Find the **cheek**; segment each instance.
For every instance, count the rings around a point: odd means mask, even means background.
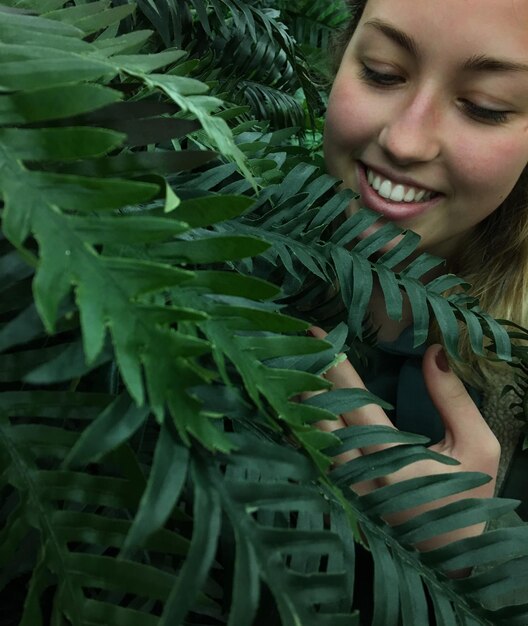
[[[526,166],[528,159],[528,152],[525,142],[520,140],[518,136],[508,136],[501,140],[473,141],[467,140],[459,145],[456,162],[459,175],[460,185],[463,195],[467,197],[480,198],[483,206],[497,208],[512,190]]]
[[[325,123],[325,152],[330,157],[336,157],[338,153],[344,152],[350,154],[361,151],[363,147],[375,134],[376,118],[370,102],[362,92],[356,82],[350,81],[346,85],[344,80],[337,79],[330,96]]]

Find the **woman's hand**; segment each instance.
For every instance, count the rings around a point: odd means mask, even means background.
[[[432,460],[427,460],[416,462],[383,478],[354,484],[352,490],[362,495],[382,486],[417,477],[449,472],[472,471],[482,472],[491,476],[492,480],[483,486],[387,517],[386,522],[395,525],[424,512],[462,499],[493,497],[500,456],[500,445],[460,380],[450,369],[442,346],[438,344],[428,347],[423,360],[423,372],[427,388],[432,400],[441,416],[445,427],[445,438],[438,443],[430,446],[430,450],[455,458],[461,463],[457,466],[447,466]],[[384,411],[378,405],[368,405],[344,414],[336,421],[319,422],[317,426],[322,430],[331,431],[351,425],[383,425],[394,427]],[[365,384],[348,360],[326,372],[325,377],[337,388],[365,388]],[[421,543],[415,547],[423,551],[437,548],[456,540],[483,533],[484,523],[441,535]],[[399,444],[387,444],[355,450],[338,456],[335,460],[337,464]],[[324,339],[327,333],[313,326],[311,332],[317,338]]]

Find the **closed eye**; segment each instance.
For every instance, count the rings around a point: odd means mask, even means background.
[[[512,112],[492,109],[482,107],[466,99],[461,99],[462,108],[468,116],[477,121],[490,124],[502,124],[507,122]],[[391,87],[402,84],[406,79],[399,75],[377,72],[362,62],[360,72],[360,78],[367,83],[379,87]]]
[[[473,102],[463,99],[461,103],[463,107],[470,116],[480,121],[496,124],[501,124],[507,122],[511,113],[510,111],[503,111],[485,108],[475,104]]]
[[[368,83],[383,86],[393,86],[399,84],[405,80],[403,77],[396,75],[377,72],[363,63],[360,72],[360,78]]]

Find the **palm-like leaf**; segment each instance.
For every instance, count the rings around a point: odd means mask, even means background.
[[[274,127],[290,126],[292,121],[303,129],[306,122],[302,109],[297,101],[284,95],[286,90],[292,93],[301,88],[307,100],[312,126],[314,122],[314,111],[321,106],[321,98],[309,77],[310,73],[309,66],[277,10],[242,0],[140,0],[137,5],[150,27],[154,28],[165,46],[175,46],[189,50],[191,57],[203,60],[197,69],[199,79],[206,81],[221,80],[223,93],[227,90],[232,101],[249,104],[254,114],[263,119],[270,120]],[[264,95],[260,101],[255,98],[259,92]],[[206,54],[209,59],[209,63],[202,63]]]
[[[490,337],[499,359],[511,360],[511,344],[506,329],[478,308],[477,303],[462,292],[445,298],[440,294],[455,287],[465,287],[464,281],[453,275],[444,275],[424,285],[420,280],[427,272],[441,264],[442,260],[426,254],[414,258],[419,239],[413,232],[407,232],[398,244],[385,254],[381,254],[382,249],[402,231],[389,223],[347,251],[349,244],[379,218],[376,214],[365,209],[349,219],[328,238],[322,238],[323,231],[345,208],[350,200],[350,191],[335,195],[333,189],[337,181],[326,175],[321,175],[316,166],[303,163],[291,170],[280,184],[268,186],[252,210],[235,223],[227,222],[216,226],[220,232],[241,232],[264,238],[273,244],[261,257],[268,264],[262,271],[266,274],[268,265],[286,268],[281,286],[286,296],[298,298],[301,293],[306,302],[316,302],[323,298],[327,283],[337,277],[345,307],[349,312],[348,323],[352,337],[360,336],[376,275],[382,288],[389,317],[398,321],[402,314],[402,292],[406,293],[413,311],[415,345],[421,345],[428,339],[430,316],[435,316],[449,353],[456,358],[458,354],[459,320],[467,324],[472,348],[478,354],[484,354],[484,337]],[[185,183],[185,187],[192,184],[206,192],[219,189],[221,182],[225,182],[225,173],[221,166],[222,175],[214,177],[214,169]],[[313,277],[324,280],[321,293],[321,283],[314,285],[314,289],[306,293],[305,286]],[[252,263],[246,270],[254,274],[255,270]],[[398,265],[398,273],[392,271]]]

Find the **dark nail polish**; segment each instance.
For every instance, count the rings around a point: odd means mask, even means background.
[[[443,348],[438,351],[436,358],[436,363],[438,368],[443,372],[447,373],[451,371],[445,350]]]

